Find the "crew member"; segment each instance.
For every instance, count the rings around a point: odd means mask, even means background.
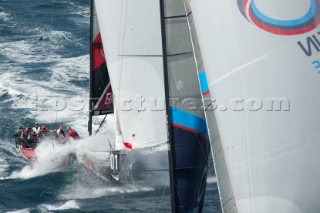
[[[34,127],[31,129],[37,134],[39,134],[41,129],[38,125],[38,123],[35,123]]]
[[[75,140],[76,140],[80,139],[79,134],[75,131],[77,130],[72,129],[71,127],[67,127],[68,133],[68,134],[64,141],[63,140],[63,144],[65,142],[71,137]]]
[[[24,131],[24,127],[22,126],[20,126],[18,132],[13,135],[18,141],[17,142],[20,146],[22,139],[21,138]]]
[[[37,145],[39,141],[39,138],[35,131],[31,131],[31,133],[29,139],[27,140],[28,144],[32,147],[30,148],[35,148]]]
[[[63,127],[60,123],[58,130],[57,131],[57,135],[60,142],[64,141],[62,139],[62,135],[65,139],[66,137],[66,136],[63,129]]]
[[[50,130],[47,128],[45,123],[43,123],[41,127],[41,131],[45,132],[49,132]]]
[[[48,136],[48,135],[50,131],[46,126],[45,122],[44,124],[43,122],[40,129],[40,132],[38,133],[40,138],[44,138],[44,137]]]
[[[30,126],[26,126],[24,129],[24,130],[21,134],[19,138],[21,142],[23,147],[26,148],[31,148],[31,145],[29,144],[30,140],[31,134],[29,127]]]

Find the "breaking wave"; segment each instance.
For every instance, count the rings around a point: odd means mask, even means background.
[[[51,211],[61,210],[74,209],[79,209],[80,207],[80,206],[77,201],[73,200],[69,200],[69,201],[59,204],[53,205],[45,204],[39,205],[40,209],[43,209]]]

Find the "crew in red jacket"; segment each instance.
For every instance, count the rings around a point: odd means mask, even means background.
[[[38,133],[39,137],[43,139],[43,138],[51,136],[48,134],[51,134],[49,133],[53,131],[51,130],[50,130],[45,126],[47,125],[43,123],[40,129],[40,132]]]
[[[63,142],[65,142],[71,137],[75,139],[73,140],[77,140],[80,139],[79,135],[78,134],[75,130],[70,127],[67,127],[68,132],[67,136]]]

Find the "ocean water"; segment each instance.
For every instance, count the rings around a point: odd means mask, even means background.
[[[81,159],[75,162],[67,168],[60,168],[63,153],[72,151],[81,157],[85,151],[103,151],[107,138],[113,138],[114,122],[112,115],[108,117],[100,133],[93,138],[89,138],[87,133],[89,80],[89,34],[90,0],[35,0],[31,1],[15,0],[0,0],[0,142],[0,212],[150,212],[170,212],[169,189],[166,184],[167,178],[163,173],[152,176],[146,172],[135,173],[134,156],[128,156],[133,168],[127,168],[126,183],[113,183],[86,169]],[[74,127],[83,138],[79,143],[66,146],[60,146],[49,141],[42,143],[37,152],[39,163],[32,165],[20,158],[15,149],[15,144],[12,136],[19,126],[28,123],[32,125],[35,121],[47,124],[50,129],[55,129],[59,123]],[[210,175],[207,183],[206,198],[204,212],[221,212],[216,181],[211,166]],[[153,152],[139,153],[139,158],[157,162],[161,155],[158,149]],[[103,117],[94,118],[94,129],[97,129]]]

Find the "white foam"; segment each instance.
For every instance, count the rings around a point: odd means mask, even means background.
[[[41,122],[51,123],[54,122],[63,122],[74,121],[73,124],[83,129],[77,129],[78,132],[87,134],[86,127],[88,115],[88,91],[80,86],[74,84],[73,80],[79,80],[83,81],[89,78],[88,67],[89,59],[87,55],[76,57],[56,60],[58,61],[52,68],[52,76],[49,82],[47,81],[42,81],[25,78],[22,79],[19,73],[23,73],[23,69],[15,68],[15,72],[1,72],[0,77],[2,80],[0,83],[0,95],[7,94],[12,97],[5,102],[13,101],[12,108],[18,108],[29,109],[33,118]],[[24,54],[22,50],[22,56],[8,53],[9,56],[15,58],[19,58],[27,62],[34,62],[43,59],[41,58],[30,58]],[[23,41],[15,43],[27,52],[31,49],[30,45]],[[20,52],[15,50],[15,45],[9,49],[13,52]],[[59,99],[59,107],[57,110],[56,103]],[[10,66],[6,70],[11,71]],[[0,44],[0,52],[2,44]],[[4,45],[4,49],[6,49],[6,45]],[[42,103],[46,99],[45,104]]]
[[[89,80],[89,54],[80,56],[67,58],[62,58],[54,53],[54,50],[59,50],[64,42],[72,42],[76,44],[77,40],[70,32],[62,31],[48,31],[42,28],[32,28],[33,35],[27,38],[31,39],[2,43],[0,43],[0,54],[4,56],[5,63],[0,68],[0,95],[4,95],[8,94],[11,97],[4,102],[12,102],[12,108],[17,109],[30,109],[30,114],[25,115],[40,122],[48,123],[59,122],[72,126],[79,132],[82,137],[87,135],[88,105],[89,91],[81,85],[76,85],[75,81],[85,81]],[[24,64],[36,64],[40,62],[50,62],[51,66],[47,72],[47,76],[51,76],[50,79],[36,80],[26,77]],[[59,99],[60,106],[67,105],[63,110],[57,112],[56,103]],[[42,105],[43,99],[47,99],[46,104]],[[81,10],[87,10],[87,7],[82,7]],[[39,37],[44,39],[39,41]]]
[[[39,54],[39,52],[42,52],[41,49],[45,45],[37,45],[24,40],[20,40],[22,41],[18,41],[3,43],[0,44],[0,53],[5,56],[8,60],[16,62],[18,64],[32,63],[47,62],[56,59],[57,56],[48,57],[48,53],[46,54]],[[4,67],[11,68],[15,71],[16,71],[16,68],[12,68],[13,67],[9,64],[8,64]],[[6,70],[9,71],[11,70]]]
[[[5,21],[9,20],[10,16],[10,14],[6,12],[0,12],[0,21],[1,19]]]
[[[4,176],[5,173],[8,167],[8,165],[6,161],[1,157],[3,156],[0,156],[0,177]]]
[[[105,149],[102,151],[106,151],[110,148],[106,144],[106,137],[104,137],[104,140],[100,140],[99,137],[91,137],[91,138],[74,141],[72,138],[67,144],[61,144],[52,140],[46,140],[40,143],[40,144],[35,150],[35,152],[38,160],[31,165],[27,165],[19,171],[15,171],[6,179],[27,179],[45,175],[54,172],[64,169],[63,162],[71,153],[78,157],[78,160],[82,161],[81,160],[85,154],[91,151],[96,151],[100,149]]]
[[[65,199],[89,199],[96,198],[113,195],[121,194],[125,194],[139,192],[143,192],[154,191],[154,188],[145,186],[134,185],[130,185],[120,186],[119,187],[115,186],[104,187],[100,185],[94,186],[87,186],[83,184],[79,183],[75,184],[67,187],[68,188],[61,193],[60,198]]]
[[[50,211],[62,210],[73,209],[79,209],[80,207],[78,203],[74,200],[70,200],[64,203],[55,205],[43,204],[38,207],[43,208],[44,208]]]
[[[62,146],[60,146],[57,144],[53,147],[50,141],[44,141],[35,150],[37,158],[37,162],[33,163],[32,165],[28,165],[24,167],[19,171],[15,171],[7,178],[12,179],[27,179],[44,175],[49,173],[58,171],[61,169],[60,165],[62,165],[64,159],[67,155],[67,150],[64,150]]]
[[[88,24],[89,22],[90,12],[90,8],[86,6],[79,6],[79,5],[72,2],[68,1],[68,3],[73,9],[71,14],[74,14],[82,16],[86,18],[87,19],[85,19]],[[77,22],[79,21],[78,19]]]
[[[63,83],[65,83],[71,80],[88,80],[89,74],[88,63],[89,65],[89,56],[87,55],[83,55],[85,56],[81,56],[72,58],[68,58],[61,60],[53,67],[53,74],[52,79],[56,79],[59,80],[55,83],[60,83],[59,87],[60,86],[64,87]],[[84,92],[84,88],[80,88],[83,89],[80,91]]]
[[[7,213],[28,213],[31,211],[28,209],[23,209],[19,210],[7,211]]]

